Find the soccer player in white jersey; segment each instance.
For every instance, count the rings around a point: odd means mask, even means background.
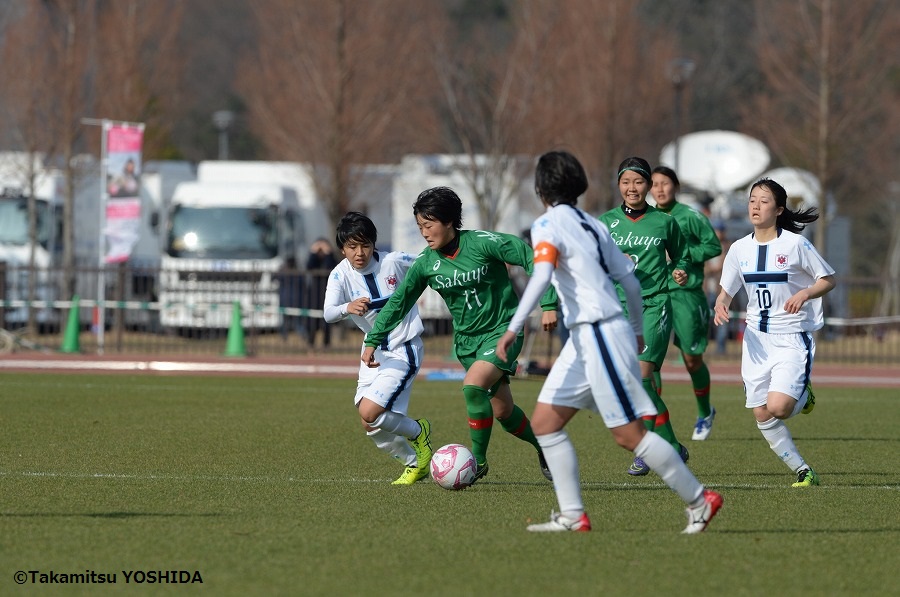
[[[415,420],[407,416],[412,385],[421,365],[424,350],[421,335],[424,329],[417,308],[413,308],[376,350],[380,366],[371,369],[361,363],[355,400],[364,428],[378,448],[405,465],[405,471],[392,485],[411,485],[428,475],[432,451],[430,440],[430,422],[426,419]],[[405,253],[376,251],[377,229],[369,218],[359,212],[348,212],[339,222],[336,233],[336,243],[345,258],[332,271],[328,279],[324,304],[324,319],[330,323],[349,318],[365,333],[369,332],[379,310],[398,287],[415,258]]]
[[[547,210],[531,227],[535,268],[508,329],[496,347],[501,359],[549,284],[556,288],[569,337],[541,389],[531,423],[551,471],[559,508],[547,523],[529,525],[528,531],[590,531],[591,525],[581,497],[578,464],[574,446],[563,428],[579,410],[587,409],[599,414],[619,445],[642,458],[687,505],[688,524],[683,533],[691,534],[703,532],[724,501],[721,495],[702,486],[668,442],[645,427],[640,417],[656,414],[656,408],[643,387],[637,356],[643,347],[641,286],[634,274],[634,264],[614,243],[605,225],[576,207],[577,199],[588,188],[584,169],[575,157],[566,152],[548,152],[539,158],[535,175],[536,191]],[[618,282],[625,292],[629,317],[627,322],[613,282]]]
[[[807,487],[820,484],[819,476],[801,456],[784,421],[798,413],[808,414],[815,404],[810,388],[810,377],[815,351],[815,342],[811,332],[823,327],[822,296],[835,287],[834,270],[824,260],[809,241],[799,234],[807,224],[819,218],[812,208],[797,213],[786,207],[787,194],[783,187],[771,179],[761,179],[751,186],[748,210],[754,232],[732,244],[725,257],[720,284],[721,289],[714,306],[716,325],[725,325],[729,319],[729,307],[734,296],[742,288],[747,292],[748,301],[745,330],[742,349],[742,374],[746,395],[746,407],[752,409],[759,429],[771,448],[798,477],[792,487]]]

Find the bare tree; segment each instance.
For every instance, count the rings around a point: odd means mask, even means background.
[[[310,0],[261,0],[252,6],[261,35],[257,49],[241,63],[237,85],[247,99],[249,119],[258,130],[271,155],[317,166],[311,169],[317,189],[334,221],[347,210],[354,183],[352,165],[398,159],[404,153],[422,145],[422,131],[434,130],[427,104],[429,82],[427,40],[434,20],[436,3],[413,0],[390,0],[317,2]]]
[[[621,160],[631,155],[641,155],[653,162],[661,146],[668,138],[673,90],[665,75],[666,65],[679,54],[671,34],[662,28],[648,26],[633,3],[622,0],[571,0],[563,4],[546,0],[534,0],[523,4],[522,23],[517,30],[532,41],[518,45],[515,51],[519,54],[531,51],[527,62],[520,60],[534,91],[525,95],[531,108],[518,127],[528,132],[523,150],[537,153],[553,148],[566,148],[579,156],[593,182],[583,204],[589,211],[602,211],[618,201],[613,170]]]
[[[94,74],[96,94],[96,116],[109,119],[145,123],[144,154],[161,155],[169,144],[174,123],[172,117],[178,110],[178,104],[182,96],[181,83],[182,60],[177,42],[185,4],[176,0],[117,0],[104,3],[98,14]]]
[[[7,29],[3,47],[5,79],[5,115],[11,139],[30,156],[26,161],[29,199],[29,216],[33,248],[35,236],[34,190],[36,157],[46,155],[48,160],[58,159],[66,177],[63,211],[63,271],[62,292],[69,297],[74,291],[74,191],[78,168],[73,159],[80,136],[80,122],[89,84],[84,76],[89,50],[90,31],[94,4],[91,0],[30,0],[22,5]],[[35,282],[31,276],[29,294],[33,296]],[[33,250],[29,261],[34,266]],[[28,318],[33,324],[33,313]]]
[[[822,214],[815,231],[815,243],[822,252],[826,251],[827,201],[832,195],[839,207],[862,193],[885,197],[887,192],[883,178],[870,176],[875,166],[897,168],[885,161],[895,140],[896,129],[887,125],[896,111],[896,99],[892,94],[889,74],[898,67],[896,36],[898,12],[896,3],[884,0],[860,0],[852,3],[829,0],[808,0],[786,3],[773,0],[757,0],[757,53],[764,82],[759,93],[746,104],[744,114],[745,128],[765,141],[782,163],[814,171],[821,184],[820,210]]]

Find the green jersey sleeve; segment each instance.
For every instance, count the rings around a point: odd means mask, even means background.
[[[721,244],[711,224],[706,216],[692,208],[677,202],[674,207],[669,213],[677,222],[686,242],[689,263],[685,269],[688,275],[688,280],[685,286],[679,286],[673,279],[669,279],[669,290],[675,290],[681,289],[690,290],[702,289],[704,274],[704,263],[708,260],[721,254],[722,250]],[[673,264],[670,270],[675,269]]]
[[[492,233],[501,238],[501,243],[485,243],[485,252],[497,259],[506,263],[522,267],[529,276],[533,273],[533,248],[516,236],[504,233]],[[542,296],[540,303],[542,311],[558,310],[558,298],[555,288],[551,285]]]
[[[666,232],[665,246],[670,260],[673,265],[673,269],[679,269],[686,270],[690,264],[690,259],[687,242],[677,222],[674,218],[668,218],[668,222]]]
[[[364,345],[370,347],[376,347],[381,344],[394,328],[402,322],[406,315],[414,306],[428,285],[428,281],[422,267],[423,260],[421,254],[408,270],[406,276],[384,306],[380,311],[371,329],[366,336]]]

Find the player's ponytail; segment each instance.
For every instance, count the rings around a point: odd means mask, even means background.
[[[803,231],[807,224],[816,221],[819,217],[814,207],[799,211],[792,211],[787,206],[787,192],[781,185],[773,180],[767,178],[763,178],[754,183],[749,191],[752,192],[757,187],[766,189],[773,194],[777,207],[783,207],[782,213],[776,217],[776,227],[782,229],[795,233],[799,233]]]

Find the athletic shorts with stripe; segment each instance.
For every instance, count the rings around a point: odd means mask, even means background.
[[[407,415],[413,382],[420,369],[424,352],[422,339],[418,336],[399,346],[393,351],[376,348],[374,356],[380,367],[370,368],[361,362],[358,380],[358,385],[354,401],[356,405],[365,397],[388,410]]]
[[[769,392],[775,391],[789,395],[798,401],[797,411],[805,405],[807,388],[811,373],[816,347],[812,334],[808,332],[773,334],[757,331],[748,325],[744,333],[741,370],[746,396],[746,408],[752,408],[766,404]]]
[[[608,428],[618,427],[645,416],[657,415],[657,411],[642,385],[639,366],[636,356],[637,348],[636,338],[628,322],[618,316],[601,322],[579,324],[571,327],[569,339],[552,367],[537,400],[546,404],[570,407],[581,410],[590,410],[599,414]]]
[[[642,299],[643,309],[643,326],[645,349],[638,357],[639,361],[653,362],[657,370],[662,367],[668,348],[672,330],[671,303],[668,293],[662,292]],[[627,306],[623,303],[623,313],[626,320],[628,319]]]
[[[507,351],[507,360],[503,361],[496,354],[496,347],[499,340],[506,331],[506,323],[489,333],[478,335],[454,336],[455,344],[454,349],[455,355],[466,371],[477,361],[486,361],[492,364],[509,376],[515,375],[518,365],[517,358],[524,344],[524,333],[519,333],[513,343]]]
[[[707,348],[709,335],[710,310],[707,298],[701,288],[691,290],[675,290],[669,292],[671,307],[675,346],[688,355],[702,355]]]

